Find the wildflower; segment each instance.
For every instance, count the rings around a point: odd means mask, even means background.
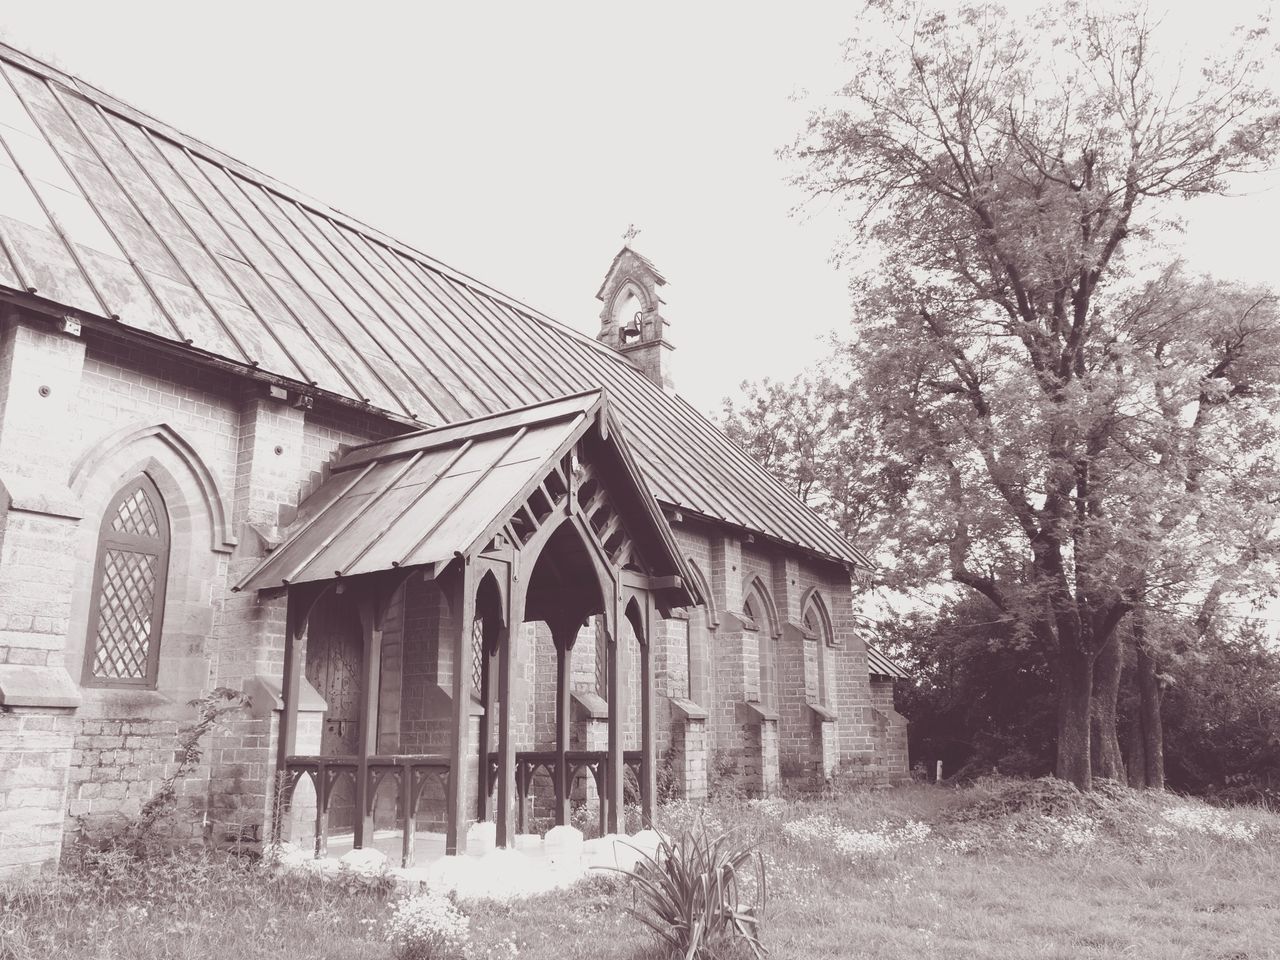
[[[1097,821],[1089,817],[1081,815],[1075,815],[1067,818],[1059,822],[1059,839],[1062,845],[1068,849],[1079,849],[1092,845],[1097,837]]]
[[[931,836],[931,828],[926,824],[912,820],[894,830],[884,821],[875,830],[861,830],[845,828],[826,815],[817,815],[784,824],[781,832],[787,840],[819,843],[832,848],[844,855],[852,857],[881,856],[892,853],[902,847],[923,842]]]
[[[1233,819],[1226,811],[1209,807],[1177,806],[1162,811],[1161,818],[1173,826],[1187,832],[1197,833],[1222,839],[1248,843],[1254,839],[1259,831],[1259,824]]]
[[[463,960],[470,944],[469,919],[450,899],[427,892],[400,900],[387,924],[386,940],[393,944],[395,960]]]
[[[777,797],[769,798],[755,798],[748,800],[748,806],[752,811],[772,819],[780,819],[786,812],[788,805],[784,799]]]

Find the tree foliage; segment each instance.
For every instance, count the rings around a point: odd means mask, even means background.
[[[855,442],[856,471],[817,467],[805,459],[823,444],[806,435],[824,421],[790,390],[763,387],[752,401],[778,404],[790,429],[755,435],[807,496],[830,499],[829,512],[878,548],[889,584],[914,588],[947,578],[974,591],[1017,625],[1018,642],[1033,642],[1056,673],[1058,774],[1087,788],[1092,775],[1090,728],[1095,663],[1134,608],[1185,611],[1253,588],[1272,558],[1280,488],[1276,425],[1280,402],[1280,313],[1274,293],[1199,278],[1163,251],[1160,237],[1176,226],[1170,200],[1223,192],[1233,175],[1270,164],[1280,141],[1280,105],[1259,80],[1272,49],[1265,27],[1242,31],[1235,49],[1188,81],[1160,65],[1155,31],[1141,10],[1105,14],[1071,3],[1044,9],[1022,23],[997,5],[967,5],[948,13],[882,1],[868,7],[883,20],[848,42],[850,81],[811,121],[790,152],[804,188],[848,203],[856,238],[875,254],[875,265],[855,286],[853,333],[816,397],[838,395],[836,425]],[[870,479],[865,500],[839,483],[816,494],[815,477]]]

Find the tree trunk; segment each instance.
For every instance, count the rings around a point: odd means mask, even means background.
[[[1093,658],[1083,651],[1075,648],[1060,650],[1058,662],[1058,715],[1056,777],[1073,782],[1079,789],[1087,791],[1092,785],[1090,737],[1093,670]]]
[[[1119,742],[1117,723],[1117,708],[1124,658],[1119,631],[1114,631],[1096,659],[1094,665],[1092,700],[1092,718],[1096,744],[1096,757],[1093,767],[1094,774],[1099,777],[1123,782],[1125,778],[1124,764]]]
[[[1136,653],[1136,664],[1135,671],[1140,695],[1139,710],[1143,743],[1144,773],[1145,786],[1151,789],[1163,790],[1164,786],[1164,763],[1161,694],[1157,677],[1157,664],[1152,657],[1145,641],[1145,626],[1140,610],[1135,613],[1134,630]]]
[[[1146,763],[1145,742],[1140,711],[1135,709],[1133,718],[1129,725],[1127,741],[1127,760],[1128,782],[1131,788],[1140,789],[1146,786]]]

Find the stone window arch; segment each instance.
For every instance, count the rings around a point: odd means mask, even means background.
[[[816,662],[817,703],[824,705],[831,705],[831,677],[832,673],[831,650],[835,643],[834,632],[826,605],[815,589],[807,597],[803,607],[802,623],[806,631],[816,638],[815,652]]]
[[[779,707],[778,674],[778,639],[779,629],[776,610],[771,597],[759,578],[754,578],[747,586],[743,603],[743,612],[757,631],[759,670],[759,702],[765,706],[775,708]]]
[[[145,472],[123,486],[110,501],[100,524],[84,666],[85,685],[156,687],[166,590],[168,585],[171,532],[168,509],[154,481]]]
[[[617,331],[618,346],[622,346],[629,342],[642,336],[642,316],[648,310],[650,305],[643,289],[633,281],[627,280],[616,291],[610,305],[609,316]]]

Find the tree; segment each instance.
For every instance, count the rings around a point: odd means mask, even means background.
[[[897,709],[909,718],[910,756],[930,770],[941,760],[945,775],[962,779],[996,770],[1013,775],[1041,777],[1053,768],[1053,675],[1047,668],[1045,652],[1039,645],[1018,642],[1018,624],[979,595],[971,594],[945,603],[939,608],[892,617],[883,622],[877,641],[909,671],[910,679],[897,684]]]
[[[1018,22],[997,5],[966,6],[951,15],[882,1],[869,6],[884,22],[861,30],[848,46],[853,78],[835,101],[817,111],[790,152],[804,188],[848,202],[856,235],[876,254],[875,266],[855,287],[855,330],[844,354],[843,417],[876,433],[866,455],[894,464],[899,508],[879,515],[874,535],[891,584],[917,586],[945,576],[986,598],[1053,660],[1057,695],[1056,774],[1086,788],[1091,784],[1095,667],[1131,610],[1189,606],[1246,589],[1271,558],[1280,485],[1275,456],[1280,323],[1274,294],[1198,279],[1160,250],[1161,231],[1174,229],[1169,200],[1224,191],[1232,174],[1260,169],[1274,158],[1280,138],[1278,98],[1258,83],[1271,48],[1264,27],[1242,32],[1236,49],[1203,69],[1194,88],[1164,78],[1154,53],[1154,30],[1140,10],[1106,15],[1069,3]]]
[[[882,444],[883,432],[851,416],[846,388],[837,378],[820,370],[815,375],[798,377],[786,384],[765,379],[741,384],[742,397],[735,403],[726,399],[721,424],[723,431],[786,485],[802,502],[826,517],[850,539],[870,547],[877,517],[898,509],[900,498],[908,489],[909,466]]]

